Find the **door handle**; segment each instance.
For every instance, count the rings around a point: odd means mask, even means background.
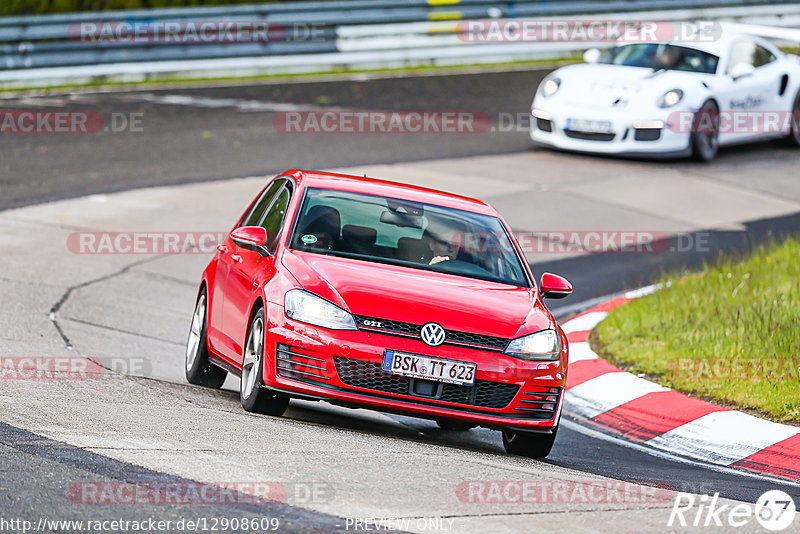
[[[221,244],[217,246],[217,250],[221,253],[227,253],[228,251],[228,247],[224,245]]]
[[[240,263],[242,261],[242,257],[240,255],[236,254],[232,254],[231,256],[231,260],[236,263]]]

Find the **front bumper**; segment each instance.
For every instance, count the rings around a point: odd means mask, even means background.
[[[367,408],[431,419],[447,418],[458,419],[493,428],[511,428],[530,431],[549,432],[557,426],[566,382],[566,346],[563,351],[561,360],[556,362],[535,362],[522,360],[497,352],[450,346],[429,347],[420,340],[366,331],[335,331],[314,327],[285,318],[282,307],[274,306],[269,311],[269,332],[265,341],[264,376],[265,387],[297,397],[323,400],[351,407]],[[475,386],[432,383],[397,376],[380,369],[385,349],[477,363]]]
[[[551,107],[534,105],[530,123],[530,138],[536,144],[572,151],[618,155],[679,156],[691,154],[690,133],[679,131],[678,125],[671,124],[677,115],[673,110],[665,110],[657,112],[638,113],[630,110],[623,112],[604,109],[559,108],[555,110]],[[608,132],[596,133],[566,128],[569,119],[575,120],[611,122],[611,128]]]

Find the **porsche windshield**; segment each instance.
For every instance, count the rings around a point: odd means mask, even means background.
[[[675,70],[711,74],[715,74],[719,60],[717,56],[692,48],[667,44],[645,43],[639,43],[620,46],[607,51],[601,56],[600,63],[649,68],[656,70]]]
[[[503,224],[498,218],[454,209],[378,196],[322,189],[309,189],[289,244],[293,249],[442,272],[525,287],[529,285],[519,258],[513,248]]]

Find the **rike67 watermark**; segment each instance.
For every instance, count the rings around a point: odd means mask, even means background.
[[[677,494],[666,526],[716,528],[723,532],[735,528],[751,525],[756,522],[769,531],[777,532],[788,528],[795,522],[796,506],[794,500],[786,493],[780,490],[770,490],[761,495],[754,505],[749,503],[731,504],[720,504],[719,493],[698,496],[687,493]]]

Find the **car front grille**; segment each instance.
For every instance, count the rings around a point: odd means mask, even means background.
[[[571,138],[584,140],[597,141],[606,141],[604,142],[612,141],[615,137],[615,133],[608,133],[586,132],[575,130],[564,129],[565,135]]]
[[[334,356],[335,367],[341,381],[348,386],[356,387],[393,394],[412,395],[413,379],[402,377],[383,371],[380,363],[371,362],[338,356]],[[441,384],[438,395],[430,398],[440,401],[485,408],[502,409],[509,405],[519,391],[520,385],[481,380],[475,380],[474,386],[469,386],[453,384]]]
[[[405,337],[420,338],[420,332],[423,325],[383,319],[365,316],[355,316],[357,326],[361,330]],[[452,330],[445,330],[445,345],[452,345],[500,352],[504,351],[510,340],[508,339]]]

